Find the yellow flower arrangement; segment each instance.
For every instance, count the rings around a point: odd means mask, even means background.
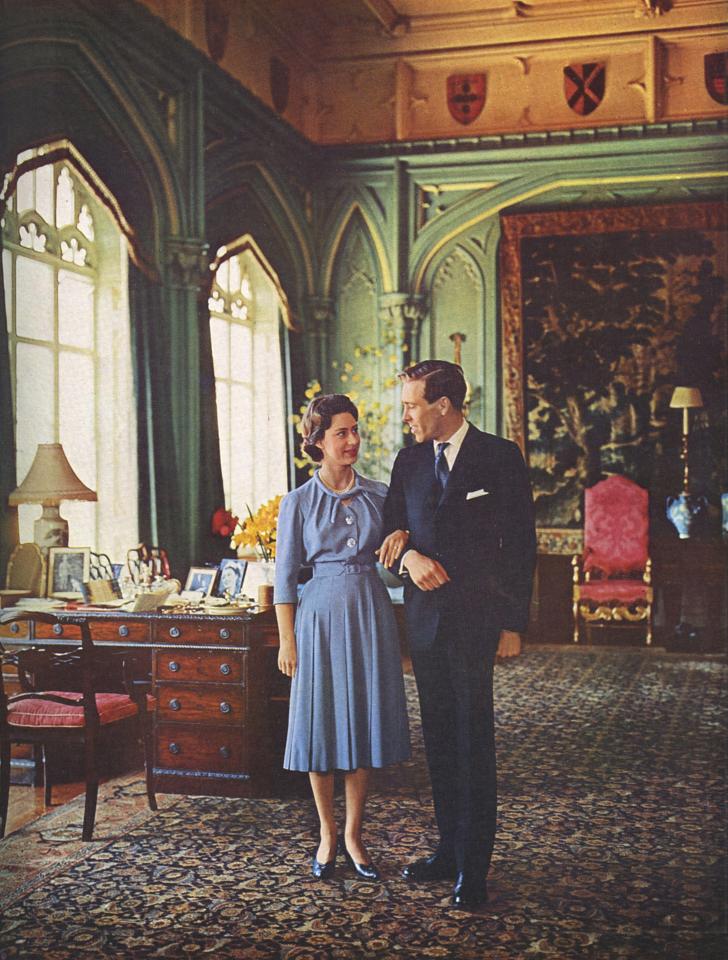
[[[241,546],[250,547],[259,551],[264,561],[269,561],[275,558],[276,553],[277,522],[280,503],[283,495],[279,494],[262,504],[254,514],[247,506],[249,517],[243,521],[238,520],[236,525],[239,529],[232,536],[232,545],[236,548]]]

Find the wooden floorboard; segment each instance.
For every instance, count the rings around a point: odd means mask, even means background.
[[[40,816],[47,810],[44,803],[44,788],[25,785],[11,785],[6,830],[6,835],[21,828],[27,823]],[[83,782],[55,784],[52,791],[52,807],[63,805],[84,792],[85,786]]]

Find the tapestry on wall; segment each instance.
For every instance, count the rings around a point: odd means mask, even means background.
[[[699,386],[706,408],[693,413],[691,441],[692,491],[704,493],[716,504],[727,479],[724,438],[726,427],[726,295],[727,261],[726,208],[715,202],[644,207],[522,214],[503,218],[502,270],[505,409],[508,434],[520,444],[528,458],[535,495],[537,526],[565,531],[582,526],[583,489],[609,474],[624,474],[649,490],[654,523],[664,522],[665,497],[680,491],[680,411],[668,408],[674,385]]]

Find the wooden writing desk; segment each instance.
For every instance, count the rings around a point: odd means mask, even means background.
[[[63,623],[63,618],[81,613],[88,618],[94,643],[101,648],[117,648],[137,652],[148,661],[151,677],[151,693],[154,698],[153,779],[156,792],[244,797],[268,792],[282,761],[282,750],[276,733],[277,717],[287,703],[289,682],[276,669],[278,637],[273,609],[254,616],[246,613],[219,616],[204,614],[130,613],[84,610],[54,611],[61,623],[54,626],[33,622],[0,626],[0,643],[72,646],[79,637],[79,628]]]

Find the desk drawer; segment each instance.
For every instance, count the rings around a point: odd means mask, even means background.
[[[207,620],[202,622],[181,620],[175,621],[156,622],[152,624],[154,642],[160,644],[217,644],[221,641],[243,644],[244,640],[245,628],[242,619],[238,622],[229,620],[217,624],[212,620]]]
[[[245,715],[245,695],[242,688],[231,685],[218,684],[212,685],[176,684],[162,683],[155,684],[154,693],[157,699],[157,709],[156,713],[158,721],[169,721],[211,723],[229,725],[241,725]]]
[[[34,637],[37,639],[48,639],[65,638],[69,639],[80,640],[81,636],[80,627],[72,624],[49,624],[37,621],[34,621]]]
[[[103,622],[89,621],[91,634],[94,641],[113,641],[148,642],[150,632],[148,624],[136,621],[115,621]]]
[[[7,638],[17,642],[27,640],[29,636],[29,622],[16,622],[9,624],[3,624],[0,628],[0,638]]]
[[[249,759],[245,735],[239,730],[171,724],[160,724],[156,730],[155,745],[155,766],[169,769],[192,770],[221,773],[241,773],[249,767]]]
[[[235,651],[193,652],[181,650],[159,650],[155,652],[154,665],[154,680],[179,682],[190,681],[200,681],[245,684],[246,676],[246,653]]]

